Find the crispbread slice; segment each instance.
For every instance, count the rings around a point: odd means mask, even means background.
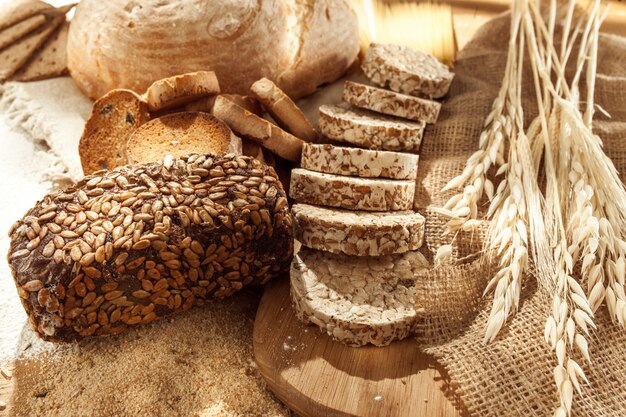
[[[383,211],[395,211],[410,210],[413,206],[415,187],[415,180],[399,180],[360,178],[326,174],[298,168],[291,170],[290,197],[300,203],[342,208],[350,210]]]
[[[424,122],[409,121],[382,115],[366,110],[362,110],[342,103],[337,105],[322,105],[319,109],[320,114],[319,127],[322,134],[331,139],[343,142],[347,142],[362,147],[372,149],[380,149],[394,151],[418,151],[422,139],[425,126]]]
[[[387,44],[387,45],[372,43],[366,52],[362,64],[362,69],[369,79],[380,86],[389,88],[394,91],[402,93],[430,98],[438,98],[444,96],[448,91],[453,79],[454,75],[448,68],[429,53],[421,51],[405,46]]]
[[[334,174],[367,178],[415,179],[417,175],[417,168],[419,156],[414,154],[385,151],[369,150],[358,148],[341,147],[328,144],[315,144],[305,143],[302,150],[301,167],[306,169],[329,174]]]
[[[396,254],[418,249],[422,246],[424,231],[424,217],[415,212],[355,212],[332,208],[319,207],[306,204],[295,204],[292,208],[292,212],[295,222],[296,239],[306,246],[313,249],[358,256],[378,256]]]
[[[128,163],[126,148],[128,139],[135,130],[149,120],[149,115],[146,102],[138,95],[132,91],[118,89],[110,92],[95,102],[91,115],[87,122],[79,144],[79,152],[84,173],[88,175],[102,169],[111,169]]]
[[[28,18],[44,11],[54,9],[51,5],[42,1],[34,0],[14,0],[10,7],[3,7],[0,13],[0,30],[4,29]]]
[[[404,94],[346,80],[343,93],[343,100],[358,107],[392,116],[430,123],[434,123],[437,121],[441,107],[441,103],[434,101]]]
[[[0,50],[6,47],[44,24],[47,20],[45,15],[41,14],[37,14],[28,18],[5,29],[0,32]]]
[[[153,112],[179,107],[204,97],[219,94],[220,90],[219,84],[216,76],[213,71],[198,71],[159,80],[153,83],[148,89],[145,95],[149,110]]]
[[[303,141],[279,128],[279,127],[245,109],[224,96],[217,96],[213,109],[213,114],[227,124],[237,133],[258,143],[262,146],[282,157],[290,161],[299,161],[302,149]]]
[[[67,72],[67,56],[66,52],[68,29],[69,31],[69,22],[65,22],[57,31],[29,60],[22,68],[15,73],[12,79],[18,81],[32,81],[50,78],[60,76]]]
[[[416,275],[430,267],[428,262],[420,252],[410,252],[400,255],[377,257],[356,257],[312,250],[303,247],[291,263],[291,298],[298,318],[306,323],[316,324],[320,329],[339,341],[350,346],[362,346],[368,344],[379,346],[385,346],[396,340],[401,340],[411,335],[414,330],[417,318],[414,306],[416,290],[415,285]]]
[[[309,142],[316,142],[318,136],[316,131],[302,111],[283,91],[270,80],[265,77],[252,84],[250,90],[277,123],[285,130],[299,138]]]
[[[202,112],[181,112],[159,117],[144,124],[133,132],[128,139],[127,147],[128,161],[132,163],[142,163],[160,161],[167,155],[171,155],[175,158],[183,157],[193,154],[210,154],[223,155],[232,151],[231,141],[233,137],[232,132],[227,125],[212,115]]]

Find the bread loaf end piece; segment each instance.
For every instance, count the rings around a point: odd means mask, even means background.
[[[252,158],[232,155],[217,157],[210,155],[194,155],[179,159],[167,158],[162,162],[124,166],[109,172],[102,171],[86,177],[65,191],[49,194],[10,229],[11,244],[8,259],[22,303],[36,332],[45,340],[65,341],[93,335],[99,336],[120,333],[130,326],[148,323],[156,319],[203,304],[208,299],[226,297],[251,284],[262,284],[288,269],[293,250],[292,225],[286,195],[273,169]]]

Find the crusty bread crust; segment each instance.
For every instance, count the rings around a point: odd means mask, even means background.
[[[262,78],[254,83],[251,87],[250,91],[259,101],[277,123],[284,129],[290,133],[303,140],[309,142],[317,142],[318,134],[300,108],[275,84],[270,80],[266,78]]]
[[[113,169],[119,166],[127,164],[128,160],[126,150],[127,140],[134,131],[149,120],[147,104],[139,95],[129,90],[113,90],[95,102],[90,117],[85,126],[79,145],[79,153],[84,173],[88,175],[102,169]]]
[[[218,80],[214,72],[210,71],[198,71],[196,72],[183,74],[155,81],[147,90],[145,97],[150,111],[154,112],[179,107],[202,98],[218,94],[220,93],[220,88]]]

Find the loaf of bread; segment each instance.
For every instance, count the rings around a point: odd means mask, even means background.
[[[112,171],[98,171],[62,192],[49,194],[12,227],[9,260],[19,295],[35,331],[45,340],[64,341],[86,336],[116,334],[130,326],[139,325],[204,303],[207,299],[225,297],[250,284],[263,284],[288,268],[293,249],[291,218],[285,193],[273,169],[252,158],[232,155],[223,156],[195,155],[180,159],[166,158],[162,162],[124,166]]]
[[[307,323],[315,324],[335,339],[351,346],[362,346],[369,343],[378,346],[384,346],[407,337],[414,331],[417,317],[414,307],[416,290],[415,285],[416,274],[428,267],[428,262],[420,252],[410,252],[400,255],[380,257],[356,257],[324,252],[303,248],[294,258],[291,268],[291,296],[298,318]]]
[[[348,0],[309,0],[290,2],[267,0],[216,1],[206,0],[146,0],[142,1],[114,0],[82,0],[78,6],[71,26],[68,42],[68,66],[71,74],[81,90],[94,99],[115,88],[126,88],[142,93],[154,81],[179,74],[202,70],[216,71],[223,93],[247,94],[252,83],[263,77],[271,79],[292,98],[298,98],[311,93],[320,85],[336,80],[352,65],[359,51],[358,19]]]

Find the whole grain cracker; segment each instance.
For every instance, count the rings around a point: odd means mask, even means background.
[[[13,75],[12,79],[18,81],[32,81],[50,78],[60,76],[67,73],[67,58],[66,54],[67,38],[69,27],[69,22],[64,22],[54,35],[30,58],[28,62]]]

